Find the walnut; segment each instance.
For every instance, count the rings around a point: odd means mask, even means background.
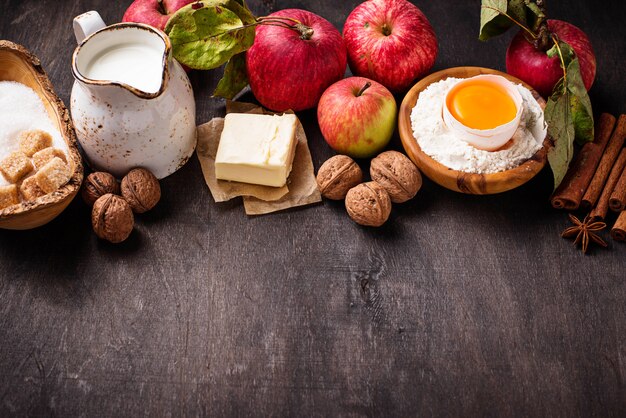
[[[148,170],[141,168],[135,168],[128,173],[123,179],[121,183],[121,191],[122,195],[129,204],[135,213],[143,213],[153,208],[159,202],[161,195],[161,191],[158,179]]]
[[[403,203],[413,198],[421,188],[422,182],[421,174],[411,160],[402,153],[395,151],[388,151],[380,154],[371,161],[370,170],[371,178],[386,189],[393,203]]]
[[[343,155],[336,155],[323,163],[318,172],[317,177],[317,184],[323,197],[334,200],[340,200],[344,199],[348,191],[355,186],[361,183],[363,175],[361,170],[357,163],[350,157]]]
[[[118,183],[114,176],[105,172],[95,172],[88,175],[84,182],[81,194],[82,194],[83,199],[88,206],[92,206],[96,200],[105,194],[120,194],[120,188]]]
[[[109,193],[104,195],[97,199],[93,206],[92,213],[92,226],[94,231],[99,238],[115,243],[119,243],[127,239],[133,229],[134,219],[133,213],[128,203],[121,197]]]
[[[380,226],[386,222],[391,212],[391,200],[385,189],[377,183],[372,181],[360,184],[348,191],[345,203],[348,214],[356,223],[366,226]]]

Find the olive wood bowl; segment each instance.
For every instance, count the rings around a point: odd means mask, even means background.
[[[403,147],[411,159],[426,176],[436,183],[448,189],[459,192],[479,195],[501,193],[518,187],[530,180],[545,166],[547,158],[547,151],[552,142],[547,135],[542,146],[532,157],[517,167],[501,172],[490,174],[479,174],[463,172],[449,168],[433,159],[422,151],[413,133],[410,116],[421,92],[431,84],[450,77],[461,78],[466,78],[482,74],[493,74],[502,76],[515,83],[521,84],[530,90],[541,107],[545,108],[545,100],[529,85],[514,77],[496,70],[478,67],[456,67],[434,73],[424,78],[414,85],[404,98],[399,111],[399,131]]]
[[[23,84],[31,88],[39,95],[50,118],[56,126],[69,147],[68,161],[72,170],[72,175],[68,183],[56,191],[31,201],[26,201],[0,210],[0,228],[5,229],[21,230],[30,229],[46,224],[60,214],[69,204],[76,195],[81,185],[83,174],[83,167],[72,122],[66,107],[54,91],[51,83],[39,60],[25,48],[9,41],[0,40],[0,81],[15,81]]]

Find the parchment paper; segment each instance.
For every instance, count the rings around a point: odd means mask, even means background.
[[[304,130],[299,121],[296,130],[297,145],[292,168],[286,186],[279,188],[235,182],[218,180],[215,177],[215,159],[224,122],[224,118],[216,118],[198,127],[198,142],[196,151],[200,162],[205,180],[215,201],[220,202],[226,201],[239,196],[243,196],[244,207],[247,215],[258,215],[270,213],[294,207],[306,205],[321,201],[321,195],[317,187],[312,160]],[[240,113],[273,114],[254,104],[235,102],[227,102],[226,109],[227,113]]]

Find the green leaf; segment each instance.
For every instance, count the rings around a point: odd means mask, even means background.
[[[229,61],[231,57],[250,48],[254,41],[255,31],[254,26],[245,26],[253,24],[256,20],[252,14],[235,0],[209,0],[192,3],[182,8],[171,17],[165,29],[171,39],[173,54],[177,60],[191,68],[204,70],[216,68]]]
[[[507,14],[516,20],[521,24],[526,24],[527,12],[526,4],[524,0],[509,0],[507,7]]]
[[[559,41],[557,46],[548,51],[548,55],[557,54],[562,61],[562,67],[564,67],[564,77],[557,83],[551,96],[548,100],[544,113],[546,122],[548,126],[548,132],[555,142],[555,146],[548,152],[548,160],[554,176],[554,188],[558,187],[567,170],[573,154],[573,144],[575,140],[580,144],[593,140],[594,132],[593,114],[590,100],[584,85],[580,71],[579,62],[572,48],[566,43]]]
[[[232,99],[242,90],[247,86],[248,82],[245,61],[245,53],[241,53],[232,57],[228,62],[225,68],[223,77],[219,82],[217,87],[213,94],[215,96],[228,99]]]
[[[191,11],[201,8],[216,6],[228,9],[234,13],[245,23],[254,23],[256,19],[243,0],[205,0],[201,1],[197,1],[178,10],[168,21],[164,30],[167,34],[180,17],[178,15],[188,14]]]
[[[566,42],[559,41],[548,51],[548,55],[551,57],[559,56],[559,52],[562,56],[563,63],[562,61],[561,67],[565,66],[565,70],[575,58],[576,60],[576,55],[573,49]]]
[[[222,2],[224,6],[236,14],[242,21],[245,25],[256,23],[256,18],[252,13],[243,0],[228,0]]]
[[[554,46],[547,51],[546,52],[547,56],[551,58],[558,57],[559,55],[559,49],[556,44]]]
[[[510,28],[513,23],[511,20],[506,17],[508,5],[506,0],[482,0],[481,5],[479,40],[487,40],[492,37],[500,35]]]

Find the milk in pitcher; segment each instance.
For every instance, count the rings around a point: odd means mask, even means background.
[[[126,43],[105,49],[91,59],[84,71],[84,76],[90,79],[123,83],[149,93],[155,93],[160,90],[162,79],[162,71],[163,51],[150,46],[137,43]]]

